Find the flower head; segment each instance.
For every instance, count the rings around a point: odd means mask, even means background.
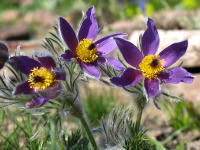
[[[112,51],[117,47],[115,42],[112,38],[112,37],[116,37],[121,38],[126,36],[126,34],[122,33],[112,34],[104,37],[96,41],[96,39],[99,30],[97,21],[95,17],[95,11],[94,6],[90,7],[86,13],[86,17],[82,23],[82,24],[78,33],[78,37],[76,37],[76,35],[74,31],[70,25],[64,18],[60,17],[59,18],[59,30],[62,38],[69,49],[65,51],[65,52],[62,56],[66,61],[70,61],[72,59],[70,58],[75,58],[83,70],[90,75],[96,78],[99,78],[101,73],[98,67],[98,62],[105,66],[106,61],[112,66],[116,69],[119,70],[123,71],[124,69],[123,67],[116,59],[104,56],[108,54]]]
[[[76,52],[77,58],[81,60],[82,62],[87,63],[91,63],[95,61],[98,57],[97,52],[97,48],[95,46],[93,41],[91,40],[93,39],[83,39],[83,40],[79,42],[79,44],[76,49]]]
[[[143,48],[141,53],[138,48],[133,44],[126,40],[118,38],[114,38],[124,58],[130,65],[135,68],[127,68],[120,77],[112,77],[111,82],[116,85],[122,87],[135,86],[144,76],[144,85],[145,91],[148,97],[149,98],[153,96],[158,95],[160,91],[159,86],[159,82],[176,84],[180,82],[192,83],[193,79],[194,79],[189,72],[187,72],[184,68],[180,67],[175,68],[171,69],[166,69],[174,64],[177,60],[185,54],[188,44],[187,40],[181,42],[175,43],[169,46],[162,51],[157,55],[156,54],[157,50],[159,46],[159,36],[156,28],[153,21],[149,17],[147,24],[147,29],[144,33],[142,39],[141,47]]]
[[[37,68],[32,69],[30,75],[29,73],[29,77],[28,82],[30,82],[30,88],[32,88],[36,91],[41,90],[45,90],[46,88],[54,86],[57,82],[56,77],[55,79],[55,74],[50,70],[48,70],[44,67],[39,67],[41,68],[35,67]]]
[[[150,79],[154,79],[157,78],[157,77],[160,73],[161,72],[165,70],[163,65],[162,64],[164,61],[164,59],[160,60],[160,56],[158,55],[148,55],[146,56],[145,56],[139,65],[140,70],[141,70],[143,75],[148,78]]]
[[[64,71],[65,70],[59,69],[61,68],[56,68],[56,64],[51,56],[38,57],[39,62],[35,60],[26,56],[15,56],[10,58],[11,63],[20,71],[28,76],[28,80],[23,83],[19,84],[14,91],[14,95],[23,94],[39,94],[42,96],[31,100],[31,101],[26,104],[27,109],[28,108],[39,107],[45,104],[49,99],[53,99],[57,97],[60,93],[61,87],[59,80],[65,80],[66,75]]]

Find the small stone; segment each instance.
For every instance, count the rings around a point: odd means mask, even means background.
[[[19,12],[16,10],[9,10],[5,12],[0,15],[1,21],[8,22],[10,22],[18,18],[19,16]]]
[[[200,141],[194,141],[196,142],[187,143],[186,147],[188,148],[185,150],[200,150]]]
[[[57,23],[57,16],[47,11],[41,10],[39,10],[35,12],[30,12],[25,15],[23,19],[25,23],[30,24],[38,24],[41,28],[41,26],[43,27],[47,27],[52,26],[56,21]]]
[[[6,26],[0,29],[0,40],[29,40],[31,35],[29,28],[26,24],[22,23],[18,23],[13,25],[7,26]]]
[[[131,34],[132,32],[136,30],[145,29],[146,26],[143,16],[138,16],[134,18],[134,20],[123,21],[115,22],[106,26],[105,27],[103,31],[107,31],[109,32],[111,28],[114,31],[128,33],[126,34]]]

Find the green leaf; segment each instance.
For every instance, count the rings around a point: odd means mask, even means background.
[[[164,146],[157,141],[152,139],[153,138],[149,138],[150,142],[154,144],[156,146],[156,150],[167,150]]]

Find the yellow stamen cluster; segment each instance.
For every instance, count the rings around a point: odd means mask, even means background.
[[[157,76],[161,73],[160,72],[164,71],[165,67],[164,69],[164,66],[161,64],[164,63],[164,59],[160,60],[159,58],[161,57],[158,55],[148,55],[144,57],[142,61],[139,65],[140,69],[145,77],[150,79],[154,79],[158,77]]]
[[[91,47],[90,49],[91,44],[93,44],[93,43],[92,39],[82,39],[84,40],[80,41],[76,49],[76,54],[78,59],[79,59],[85,63],[90,63],[95,61],[98,57],[97,53],[96,55],[97,52],[97,48],[95,47]]]
[[[31,89],[32,88],[36,91],[40,90],[44,90],[49,87],[54,85],[56,83],[55,74],[50,70],[48,70],[44,67],[39,67],[41,68],[35,67],[37,68],[32,69],[30,74],[29,75],[28,83],[29,81],[30,83],[29,85]]]

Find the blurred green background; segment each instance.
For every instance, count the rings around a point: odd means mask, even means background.
[[[29,11],[34,11],[38,9],[42,9],[50,11],[56,14],[64,16],[76,9],[80,11],[85,10],[90,6],[93,5],[95,6],[97,13],[97,15],[101,15],[102,11],[106,16],[106,12],[110,18],[109,14],[112,14],[115,19],[118,20],[125,19],[129,19],[133,17],[134,15],[141,14],[141,11],[138,5],[141,3],[145,3],[146,7],[146,12],[148,16],[152,16],[153,15],[155,11],[170,9],[183,10],[190,10],[199,8],[200,4],[200,0],[1,0],[0,11],[0,13],[10,9],[14,9],[18,10],[22,13],[26,13]]]
[[[133,29],[144,29],[146,24],[140,20],[144,19],[143,15],[141,8],[144,8],[146,15],[153,18],[158,28],[165,29],[200,29],[200,13],[199,9],[200,4],[200,0],[1,0],[0,9],[0,40],[14,40],[12,41],[21,40],[40,39],[44,37],[48,31],[57,21],[57,16],[61,16],[66,17],[66,19],[77,29],[79,24],[82,16],[82,12],[84,12],[92,5],[94,5],[96,10],[96,17],[99,23],[99,26],[104,25],[108,28],[103,31],[107,32],[114,31],[130,33]],[[122,30],[120,29],[122,21],[130,21],[131,23],[127,25],[127,30]],[[118,27],[116,28],[107,25],[117,24]],[[140,16],[140,19],[137,17]]]

